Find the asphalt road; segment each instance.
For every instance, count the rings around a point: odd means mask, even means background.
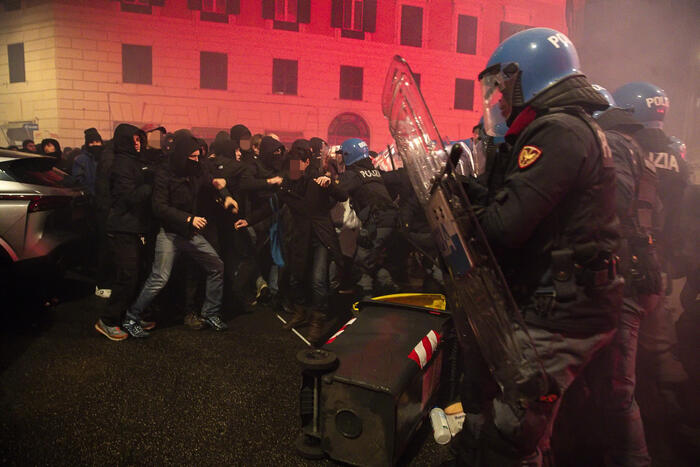
[[[105,301],[94,296],[88,286],[73,283],[69,288],[61,287],[64,302],[50,308],[36,307],[30,291],[23,293],[28,300],[22,303],[2,302],[3,325],[0,331],[0,465],[239,465],[254,466],[333,465],[333,461],[306,461],[294,453],[293,444],[299,429],[298,404],[300,369],[294,355],[306,345],[283,327],[272,311],[263,307],[251,314],[227,316],[228,332],[193,331],[177,323],[177,304],[161,306],[160,325],[149,338],[111,342],[92,329]],[[663,425],[647,424],[648,436],[655,467],[700,465],[680,454],[667,438],[669,433]],[[435,444],[427,425],[420,431],[401,463],[405,465],[434,466],[449,458],[448,448]],[[586,436],[599,430],[595,422],[573,418],[575,430],[561,444],[577,451],[585,449]]]
[[[68,302],[46,309],[14,305],[19,313],[27,312],[12,331],[3,329],[0,392],[0,465],[266,465],[331,465],[329,461],[309,462],[294,454],[293,443],[299,431],[298,400],[301,377],[295,354],[306,345],[290,332],[282,329],[282,324],[270,309],[263,308],[252,314],[228,317],[229,331],[218,333],[209,330],[197,331],[175,324],[157,328],[149,338],[112,342],[97,333],[92,327],[105,301],[84,290]],[[438,446],[424,429],[418,436],[417,449],[407,455],[405,463],[412,465],[435,465],[448,457],[446,448]]]

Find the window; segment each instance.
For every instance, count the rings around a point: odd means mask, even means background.
[[[121,11],[128,12],[146,14],[151,14],[152,11],[151,6],[151,0],[121,0]]]
[[[227,0],[201,0],[201,11],[204,12],[223,14],[227,14]]]
[[[330,146],[339,145],[344,141],[350,138],[359,138],[365,141],[369,147],[370,143],[370,137],[369,126],[361,116],[354,113],[342,113],[335,117],[329,126],[327,139]]]
[[[273,20],[273,28],[294,31],[299,31],[299,23],[310,23],[310,0],[262,0],[262,8],[263,18]]]
[[[122,44],[122,59],[123,83],[152,84],[152,50],[151,46],[147,46]]]
[[[477,34],[477,18],[472,16],[463,15],[459,15],[458,20],[457,52],[472,55],[476,54]]]
[[[469,110],[473,110],[474,90],[474,80],[456,78],[455,88],[454,109]]]
[[[363,2],[354,0],[343,0],[342,3],[343,8],[342,23],[343,29],[348,30],[363,31],[362,25],[363,15]]]
[[[8,44],[7,48],[8,54],[9,71],[10,79],[10,83],[23,82],[25,81],[25,68],[24,45],[23,43],[17,43],[13,44]]]
[[[362,101],[363,95],[363,67],[345,66],[340,66],[340,88],[339,99],[358,100]]]
[[[417,47],[422,47],[422,32],[423,8],[407,5],[403,5],[401,15],[401,37],[400,41],[401,45],[405,45]]]
[[[516,33],[530,28],[530,26],[520,24],[504,22],[500,22],[500,42],[502,42],[506,39],[512,35]]]
[[[297,22],[297,0],[275,0],[275,21]]]
[[[346,37],[358,39],[364,39],[364,32],[375,32],[376,28],[376,20],[377,0],[333,0],[331,6],[331,27],[340,28],[342,37]]]
[[[276,94],[297,95],[298,71],[298,62],[295,60],[273,59],[273,85],[272,92]]]
[[[224,53],[210,52],[200,52],[200,88],[205,89],[210,89],[227,90],[227,55]]]
[[[200,10],[200,20],[224,23],[228,23],[228,15],[236,15],[240,13],[240,0],[188,0],[188,8],[191,10]]]

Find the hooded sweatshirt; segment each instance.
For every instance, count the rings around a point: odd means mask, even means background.
[[[230,133],[230,139],[235,143],[235,148],[241,150],[241,162],[249,162],[255,159],[255,154],[252,148],[244,149],[240,148],[240,139],[251,139],[252,136],[250,130],[246,126],[241,124],[237,124],[231,128]]]
[[[142,151],[136,151],[134,136],[138,136],[141,140],[142,148],[146,139],[145,133],[133,125],[125,124],[120,124],[115,130],[113,141],[114,157],[109,176],[109,191],[110,207],[107,224],[107,230],[113,232],[144,234],[149,230],[151,215],[149,202],[152,188],[147,181],[147,173],[150,169],[142,157]]]
[[[268,184],[267,180],[276,176],[284,176],[283,170],[286,158],[284,147],[280,142],[269,136],[265,136],[261,141],[259,158],[244,164],[245,170],[241,176],[239,189],[241,191],[244,203],[244,211],[248,214],[263,207],[268,203],[271,196],[278,190],[278,186]],[[282,151],[281,155],[274,153],[278,150]]]
[[[154,214],[166,232],[172,232],[190,238],[196,233],[192,223],[194,216],[207,217],[210,212],[209,208],[214,204],[217,196],[228,196],[228,190],[223,190],[218,194],[211,184],[211,176],[206,163],[190,160],[189,156],[199,148],[199,141],[187,130],[179,130],[174,133],[173,151],[170,155],[170,163],[156,174],[152,204]]]
[[[41,154],[53,157],[60,161],[61,155],[62,153],[60,144],[56,139],[48,138],[41,141],[40,146],[40,150]],[[51,152],[46,152],[46,145],[49,143],[53,144],[55,149]]]

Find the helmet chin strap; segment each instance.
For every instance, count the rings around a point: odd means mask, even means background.
[[[506,121],[507,125],[510,127],[514,121],[522,111],[525,107],[524,102],[521,81],[521,74],[519,71],[515,82],[512,97],[512,108],[511,113]]]
[[[654,129],[663,129],[663,125],[664,126],[662,121],[649,121],[645,122],[642,122],[645,128]]]

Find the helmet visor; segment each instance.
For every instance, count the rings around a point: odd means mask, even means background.
[[[481,134],[477,137],[473,139],[473,153],[477,168],[477,176],[484,172],[487,156],[488,142],[486,136]]]
[[[479,80],[481,87],[483,101],[484,115],[484,129],[487,135],[492,136],[499,136],[499,128],[507,127],[507,119],[511,114],[513,109],[512,98],[515,81],[517,73],[511,74],[507,74],[502,71],[498,65],[482,73]]]

